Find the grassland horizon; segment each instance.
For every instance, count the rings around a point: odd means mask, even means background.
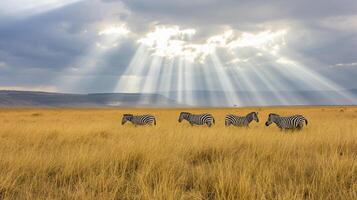
[[[96,109],[82,108],[78,109],[24,108],[16,108],[0,109],[0,199],[342,199],[357,199],[357,106],[299,106],[293,107],[204,108],[177,108],[171,109],[149,108],[114,108]],[[274,125],[266,128],[264,124],[270,111],[283,115],[302,114],[310,121],[300,132],[281,131]],[[178,116],[182,110],[196,113],[211,112],[217,121],[213,128],[192,126],[187,123],[177,123]],[[229,113],[243,115],[251,111],[258,111],[260,123],[252,122],[249,128],[224,127],[224,116]],[[144,114],[150,113],[157,117],[157,126],[135,127],[129,123],[121,126],[121,118],[123,113]]]

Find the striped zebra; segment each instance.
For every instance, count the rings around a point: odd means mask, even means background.
[[[138,115],[128,114],[124,114],[122,120],[122,125],[123,125],[128,121],[129,121],[136,126],[139,125],[148,125],[146,124],[152,125],[152,124],[156,125],[156,120],[154,116],[152,115]]]
[[[180,122],[181,123],[183,119],[187,120],[190,124],[191,126],[196,125],[203,125],[207,124],[208,127],[211,127],[215,122],[215,120],[212,115],[208,113],[200,114],[192,114],[188,112],[181,112],[179,117],[178,122]]]
[[[244,116],[239,116],[231,114],[227,115],[226,114],[225,121],[225,125],[228,126],[232,125],[236,126],[240,126],[249,127],[249,124],[254,120],[259,123],[258,112],[252,112]]]
[[[304,121],[307,126],[308,122],[306,118],[305,118],[301,115],[295,115],[286,117],[282,117],[277,114],[271,113],[270,113],[267,121],[264,125],[268,126],[273,123],[275,123],[281,130],[284,129],[290,129],[294,130],[295,129],[299,130],[303,128],[304,123]]]

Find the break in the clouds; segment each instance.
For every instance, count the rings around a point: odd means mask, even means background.
[[[62,92],[120,92],[163,93],[182,102],[193,103],[195,96],[193,91],[222,91],[226,99],[230,99],[230,103],[239,102],[241,98],[233,91],[290,91],[313,90],[334,90],[343,91],[356,88],[357,63],[357,2],[353,0],[337,1],[306,1],[278,1],[270,2],[239,0],[194,0],[190,1],[142,0],[46,0],[0,1],[0,88],[22,88],[27,89],[50,88]],[[286,101],[277,93],[275,98]]]

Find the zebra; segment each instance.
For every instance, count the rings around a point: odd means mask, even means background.
[[[156,120],[154,116],[152,115],[147,115],[149,114],[143,115],[138,115],[128,114],[124,114],[122,120],[122,125],[123,125],[128,121],[129,121],[136,126],[139,125],[148,125],[146,124],[152,125],[152,124],[156,125]]]
[[[225,126],[231,126],[229,125],[240,126],[249,127],[249,124],[254,120],[259,123],[258,112],[252,112],[244,116],[239,116],[231,114],[227,115],[226,114],[225,121]]]
[[[281,130],[286,129],[290,129],[295,130],[295,129],[299,130],[303,128],[304,123],[304,121],[307,126],[308,122],[306,118],[304,116],[300,115],[295,115],[286,117],[282,117],[277,114],[271,113],[270,113],[266,123],[264,124],[267,126],[268,126],[274,122]]]
[[[190,124],[192,127],[195,123],[195,125],[203,125],[207,124],[208,127],[211,127],[214,123],[215,125],[215,120],[212,115],[208,113],[200,114],[192,114],[188,112],[181,112],[179,117],[178,122],[180,122],[181,123],[183,119],[187,120]]]

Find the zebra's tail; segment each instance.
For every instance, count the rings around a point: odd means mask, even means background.
[[[215,124],[215,120],[216,119],[212,118],[213,122],[213,124]]]
[[[308,120],[304,118],[306,126],[308,124]]]
[[[156,118],[154,118],[154,125],[156,125]]]

